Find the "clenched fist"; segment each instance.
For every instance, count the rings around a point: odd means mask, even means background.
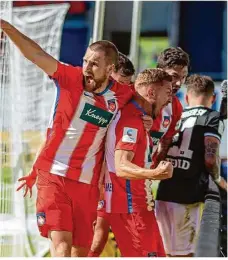
[[[157,167],[155,168],[153,173],[151,177],[151,179],[158,180],[162,180],[171,178],[173,174],[173,166],[171,162],[165,161],[161,161]]]

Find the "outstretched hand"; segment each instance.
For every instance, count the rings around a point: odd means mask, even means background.
[[[32,188],[34,185],[36,181],[36,177],[37,177],[34,168],[29,175],[19,178],[18,181],[22,182],[22,184],[18,187],[16,191],[18,191],[22,189],[24,186],[25,188],[24,194],[23,196],[25,197],[29,191],[29,196],[31,199],[32,195]]]

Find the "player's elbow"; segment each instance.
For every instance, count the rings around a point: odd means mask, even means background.
[[[115,165],[116,170],[116,174],[118,177],[125,178],[127,177],[126,170],[126,166],[124,162],[121,162]]]

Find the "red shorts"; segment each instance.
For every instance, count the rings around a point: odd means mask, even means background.
[[[42,236],[48,237],[48,231],[65,231],[72,232],[73,240],[73,245],[83,247],[90,248],[93,236],[93,223],[96,219],[96,211],[99,195],[99,191],[97,187],[72,180],[37,169],[38,173],[37,187],[38,191],[37,198],[37,221],[38,227]]]
[[[117,213],[112,213],[109,218],[111,227],[117,242],[119,248],[121,252],[121,257],[165,257],[166,255],[164,249],[157,222],[153,211],[144,211],[140,212],[128,214],[126,213],[121,214]]]

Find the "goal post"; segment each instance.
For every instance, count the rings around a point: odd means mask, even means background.
[[[36,187],[33,188],[34,193],[32,199],[28,198],[24,199],[22,192],[15,192],[18,185],[17,179],[29,172],[37,152],[43,142],[48,125],[49,117],[55,96],[55,87],[53,83],[44,72],[31,62],[27,60],[1,31],[0,48],[0,116],[1,116],[0,125],[1,164],[0,169],[0,193],[1,197],[0,216],[0,257],[38,256],[42,256],[48,251],[49,247],[48,241],[40,236],[36,223],[35,205],[36,193]],[[10,22],[23,33],[35,41],[48,53],[57,59],[59,58],[61,40],[63,24],[66,14],[69,8],[69,4],[55,4],[51,5],[20,7],[12,8],[12,1],[0,1],[1,8],[0,13],[0,17]]]

